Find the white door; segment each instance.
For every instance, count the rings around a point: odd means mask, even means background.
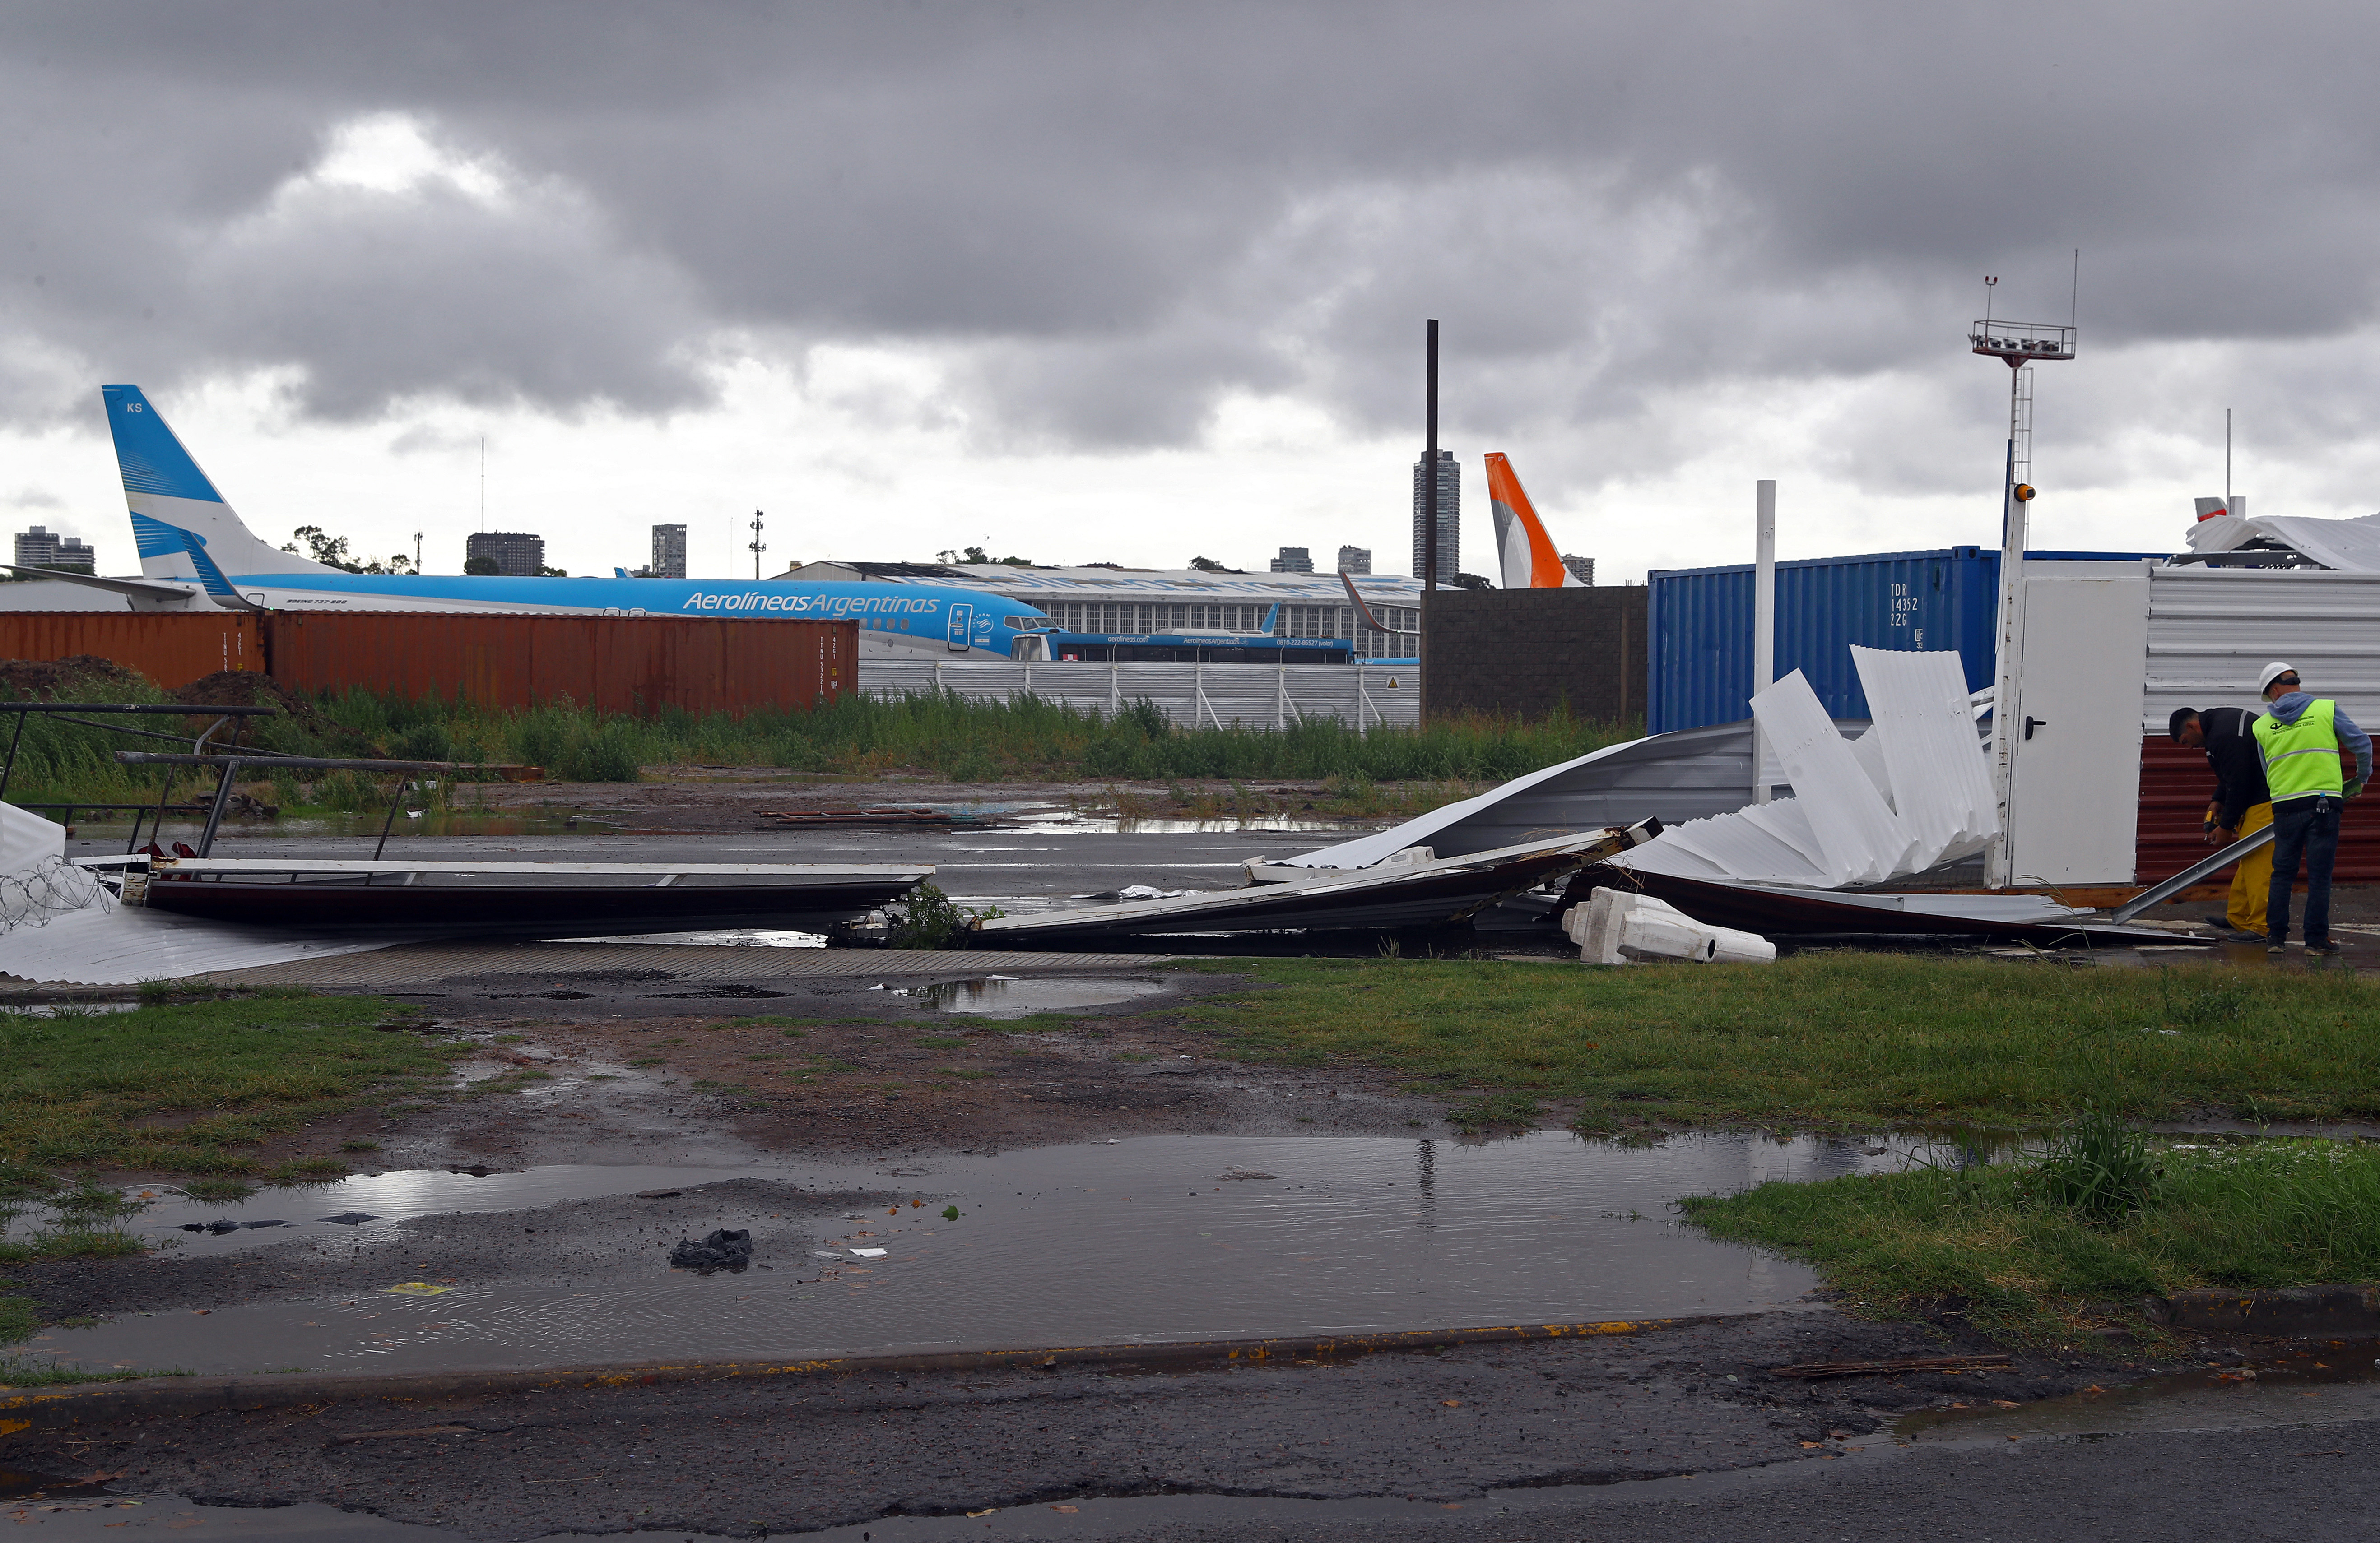
[[[2146,637],[2146,575],[2137,567],[2103,577],[2058,577],[2054,572],[2082,564],[2042,563],[2052,573],[2029,577],[2025,586],[2022,669],[2011,722],[2014,749],[2009,821],[2010,883],[2017,886],[2126,885],[2134,882]]]

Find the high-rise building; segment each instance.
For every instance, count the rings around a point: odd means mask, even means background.
[[[504,576],[537,576],[544,567],[544,540],[540,536],[528,533],[486,532],[468,535],[466,572],[483,560],[493,564],[492,573]]]
[[[95,551],[78,537],[49,532],[40,524],[14,536],[14,561],[18,566],[70,570],[89,573],[95,573]]]
[[[1560,560],[1566,569],[1585,585],[1591,586],[1595,585],[1596,559],[1562,553]]]
[[[1352,574],[1370,574],[1372,555],[1370,549],[1351,546],[1342,546],[1338,551],[1336,568],[1338,572]]]
[[[1309,573],[1314,571],[1309,548],[1302,548],[1283,547],[1279,549],[1279,556],[1270,561],[1269,571],[1275,573]]]
[[[1439,450],[1437,472],[1439,536],[1437,575],[1440,585],[1450,585],[1459,569],[1460,465],[1451,452]],[[1427,571],[1425,459],[1416,461],[1414,474],[1412,575],[1423,578]]]
[[[679,579],[686,578],[686,525],[677,524],[653,524],[650,530],[651,548],[649,576]]]

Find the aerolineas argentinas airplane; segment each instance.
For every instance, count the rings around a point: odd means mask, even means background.
[[[106,385],[103,390],[143,575],[139,581],[19,569],[45,579],[62,579],[121,594],[134,609],[485,612],[856,621],[864,657],[1010,658],[1014,640],[1054,624],[1041,611],[985,591],[905,584],[710,581],[641,578],[449,576],[349,573],[272,547],[247,528],[136,385]]]

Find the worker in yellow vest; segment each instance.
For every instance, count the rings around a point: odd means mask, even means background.
[[[2288,663],[2276,661],[2265,667],[2258,685],[2272,708],[2252,727],[2273,807],[2273,869],[2267,902],[2267,954],[2282,954],[2289,929],[2291,892],[2302,858],[2309,887],[2303,927],[2304,948],[2309,955],[2332,956],[2340,950],[2329,938],[2329,893],[2344,799],[2357,797],[2372,772],[2372,740],[2330,699],[2315,699],[2301,690],[2299,674]],[[2353,778],[2344,777],[2340,755],[2351,752],[2357,763]]]

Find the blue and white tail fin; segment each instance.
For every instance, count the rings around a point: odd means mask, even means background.
[[[228,575],[277,573],[326,573],[326,566],[274,548],[252,535],[136,385],[119,384],[102,387],[143,575],[152,578],[196,581],[218,600],[235,597]]]

